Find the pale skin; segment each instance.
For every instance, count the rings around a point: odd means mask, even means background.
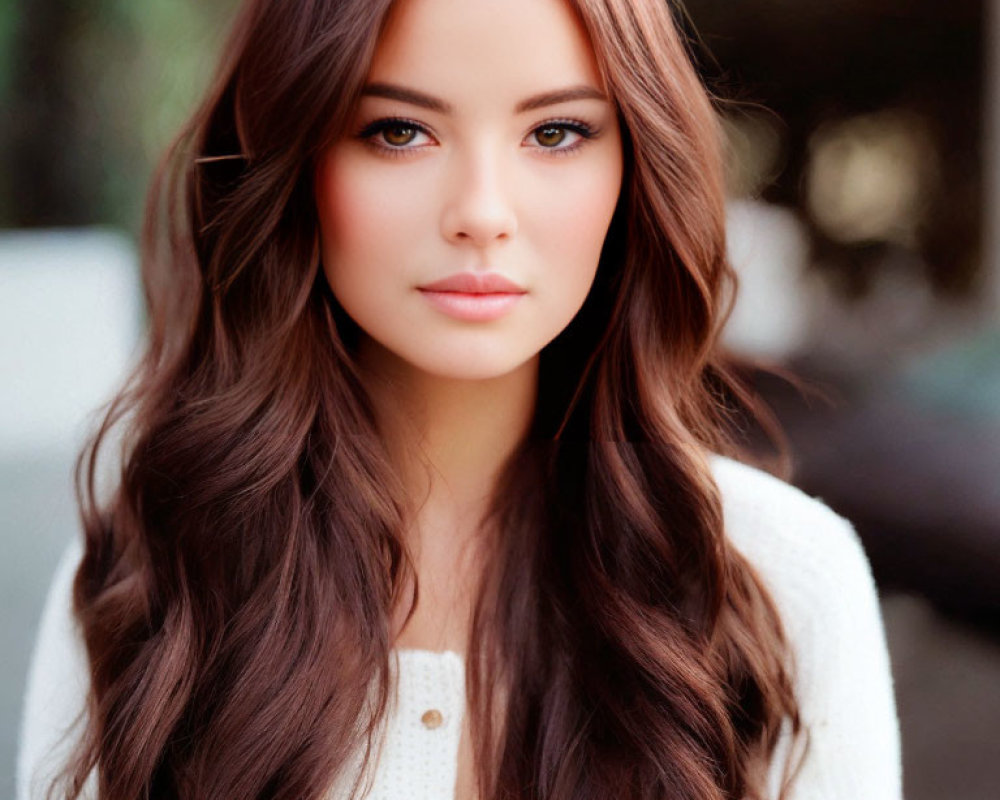
[[[395,631],[395,647],[466,652],[476,582],[478,525],[500,467],[528,432],[535,405],[540,350],[567,326],[582,304],[592,284],[602,245],[620,192],[623,168],[621,140],[615,108],[608,98],[586,32],[565,0],[400,0],[378,44],[352,129],[329,149],[316,170],[316,192],[324,270],[336,298],[364,332],[358,356],[379,422],[414,508],[408,536],[422,595],[409,625]],[[418,287],[457,273],[495,273],[525,290],[511,309],[495,319],[470,321],[442,312]],[[471,761],[467,732],[460,747],[456,798],[473,797]],[[422,95],[426,102],[399,94],[399,88]]]

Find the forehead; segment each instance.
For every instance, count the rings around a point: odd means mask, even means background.
[[[455,103],[514,101],[539,90],[580,83],[602,89],[603,85],[586,31],[568,0],[398,0],[393,6],[377,46],[368,78],[369,83],[384,81],[402,83],[440,95]]]

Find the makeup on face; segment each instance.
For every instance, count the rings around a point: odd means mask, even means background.
[[[496,272],[460,272],[417,288],[425,298],[444,313],[458,319],[469,321],[487,321],[499,318],[513,308],[527,290]]]
[[[505,374],[534,357],[572,321],[590,289],[621,186],[623,159],[615,109],[603,89],[588,38],[566,0],[507,0],[503,3],[470,3],[459,0],[413,0],[395,5],[377,47],[352,127],[321,159],[315,178],[324,273],[335,297],[363,332],[414,369],[443,377],[477,379]]]

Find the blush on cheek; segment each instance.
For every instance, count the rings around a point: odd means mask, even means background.
[[[379,164],[370,154],[349,152],[345,153],[321,172],[323,200],[319,207],[324,234],[332,236],[340,247],[359,258],[370,260],[372,253],[389,248],[413,246],[413,236],[434,228],[428,228],[427,179],[419,170],[400,170],[398,165]],[[396,262],[403,253],[397,252],[392,256]]]
[[[602,239],[615,207],[621,189],[622,171],[621,157],[610,141],[601,143],[602,151],[585,163],[567,165],[560,181],[539,182],[531,193],[533,212],[539,219],[546,218],[562,232],[587,238],[598,237]]]
[[[343,159],[327,158],[317,174],[317,208],[321,230],[325,239],[344,247],[351,239],[367,233],[367,228],[375,223],[378,217],[377,206],[369,196],[369,192],[360,176],[356,176]]]
[[[573,196],[574,200],[557,207],[557,211],[549,210],[547,214],[547,225],[551,241],[558,241],[566,253],[575,252],[578,258],[591,253],[596,260],[604,241],[617,198],[617,186],[613,184],[596,185],[591,184]]]

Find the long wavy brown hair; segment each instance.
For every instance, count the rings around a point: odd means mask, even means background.
[[[420,595],[403,532],[407,505],[354,358],[359,331],[333,298],[320,265],[312,179],[318,155],[346,129],[392,0],[248,0],[241,9],[212,88],[155,173],[147,211],[142,264],[150,320],[146,355],[79,459],[77,475],[86,539],[73,596],[89,656],[91,687],[80,746],[54,791],[77,798],[90,775],[104,800],[147,798],[319,798],[349,771],[359,750],[371,766],[391,697],[394,608],[413,608]],[[624,184],[589,297],[575,320],[542,352],[536,413],[530,434],[506,464],[483,527],[494,530],[475,605],[466,676],[478,792],[485,799],[760,798],[783,721],[801,736],[789,651],[775,607],[751,566],[729,543],[706,453],[725,449],[731,397],[740,397],[716,341],[732,295],[733,276],[726,259],[718,118],[663,0],[574,0],[619,113],[625,160]],[[124,429],[120,471],[109,493],[97,490],[101,445]]]

